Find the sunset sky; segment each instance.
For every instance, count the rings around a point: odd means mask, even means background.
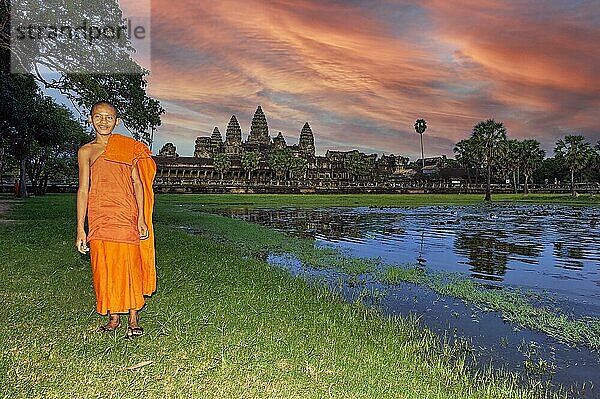
[[[317,154],[324,154],[327,149],[341,150],[358,149],[367,153],[401,154],[414,159],[420,156],[419,137],[412,126],[417,118],[427,119],[428,129],[424,136],[426,156],[445,154],[452,157],[455,142],[468,136],[476,122],[490,118],[503,122],[511,138],[537,138],[550,156],[555,141],[567,134],[582,134],[594,145],[600,136],[600,1],[530,1],[462,0],[398,1],[246,0],[242,1],[152,0],[152,60],[148,94],[160,100],[167,112],[155,137],[154,152],[167,142],[173,142],[181,156],[192,156],[196,136],[210,135],[216,125],[224,136],[231,115],[237,116],[246,140],[252,116],[258,105],[264,109],[272,138],[281,130],[288,144],[296,144],[303,124],[308,121],[315,135]]]

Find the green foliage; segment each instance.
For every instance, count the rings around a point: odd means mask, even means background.
[[[220,173],[221,178],[222,180],[224,175],[231,167],[231,161],[229,155],[224,153],[218,153],[214,158],[213,163],[214,161],[214,166]]]
[[[362,154],[355,150],[349,153],[345,157],[344,162],[345,168],[348,172],[353,178],[363,178],[368,176],[372,174],[374,167],[374,161],[372,157],[366,157]]]
[[[307,160],[301,157],[293,157],[290,163],[290,170],[295,178],[298,179],[304,176],[305,173],[307,169]]]
[[[128,52],[132,48],[126,34],[121,36],[120,40],[111,40],[111,47],[107,48],[105,42],[97,40],[91,43],[79,44],[71,39],[66,47],[62,40],[43,38],[35,41],[37,48],[31,48],[26,52],[19,52],[18,46],[10,46],[8,1],[1,0],[0,9],[0,20],[3,30],[0,40],[0,62],[3,72],[8,72],[11,53],[13,62],[19,62],[22,69],[31,72],[33,77],[47,89],[55,89],[71,100],[85,117],[93,104],[99,100],[107,100],[114,103],[124,124],[135,138],[150,144],[152,137],[152,129],[161,123],[160,116],[165,112],[158,101],[147,96],[146,92],[147,82],[144,78],[149,73],[134,62]],[[57,15],[63,15],[71,21],[87,21],[88,25],[105,26],[122,26],[122,14],[117,0],[110,0],[96,3],[84,2],[52,2],[37,0],[27,0],[31,6],[26,16],[21,7],[14,7],[13,13],[26,21],[55,21]],[[48,80],[38,71],[43,68],[61,75],[59,79]],[[75,71],[99,71],[95,73],[73,72]],[[111,73],[124,70],[130,73]]]
[[[575,171],[582,169],[588,165],[592,158],[593,154],[593,149],[583,136],[579,135],[568,135],[557,141],[555,149],[555,157],[569,169]]]
[[[555,158],[566,168],[571,171],[570,172],[571,193],[575,195],[574,183],[575,173],[585,168],[593,160],[595,153],[593,149],[583,136],[579,135],[568,135],[557,141],[555,149]]]
[[[523,160],[523,143],[515,139],[507,140],[502,143],[503,147],[502,152],[502,160],[499,166],[499,169],[512,175],[512,180],[514,189],[514,193],[517,193],[517,183],[522,166]]]
[[[456,161],[467,170],[469,182],[471,182],[471,172],[475,173],[474,179],[476,184],[478,181],[479,173],[483,163],[481,152],[477,150],[475,141],[471,136],[470,138],[461,140],[454,146],[454,152],[456,155]]]
[[[548,157],[543,160],[540,165],[536,170],[533,175],[536,181],[546,181],[550,184],[554,184],[555,180],[559,181],[563,181],[567,173],[567,172],[561,162],[554,157]]]
[[[71,169],[75,160],[77,147],[89,139],[82,127],[67,108],[57,104],[49,97],[43,96],[31,75],[17,75],[1,74],[0,79],[0,97],[2,101],[0,112],[3,116],[0,126],[0,147],[17,160],[20,166],[21,180],[21,196],[26,196],[25,172],[29,176],[36,195],[43,194],[50,175],[57,172],[67,173],[67,169]]]
[[[472,135],[473,143],[473,149],[480,157],[483,166],[490,166],[501,161],[502,157],[501,157],[503,148],[502,145],[506,140],[506,130],[501,122],[497,122],[491,119],[489,120],[480,122],[473,127]]]
[[[525,176],[525,194],[529,193],[528,192],[528,180],[529,178],[541,164],[545,156],[545,152],[540,148],[540,144],[537,140],[533,139],[527,139],[523,141],[521,147],[521,155],[522,159],[521,164],[523,172]]]
[[[286,172],[290,169],[292,162],[293,155],[289,147],[284,149],[278,149],[272,152],[269,157],[269,164],[271,168],[275,171],[277,176],[280,177],[285,176]]]
[[[423,134],[427,128],[426,121],[423,119],[417,119],[414,125],[415,131],[420,134]]]
[[[473,127],[472,135],[473,143],[473,149],[479,156],[482,161],[482,165],[486,168],[487,181],[485,199],[487,201],[491,201],[491,179],[492,167],[501,162],[502,156],[503,144],[506,140],[506,130],[501,122],[497,122],[491,119],[480,122]]]
[[[241,157],[241,162],[243,169],[247,171],[249,179],[251,176],[252,172],[258,169],[260,160],[258,151],[249,151],[243,153]]]

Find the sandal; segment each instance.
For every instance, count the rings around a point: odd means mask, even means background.
[[[142,336],[143,334],[143,328],[138,326],[139,327],[133,327],[129,326],[127,329],[126,336],[126,338],[130,339]]]
[[[119,320],[118,324],[114,325],[111,325],[110,321],[108,324],[100,326],[98,329],[98,331],[104,333],[108,333],[114,331],[119,328],[120,328],[121,324],[121,321]]]

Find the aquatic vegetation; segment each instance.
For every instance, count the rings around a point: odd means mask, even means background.
[[[315,247],[312,240],[295,237],[258,225],[222,216],[196,211],[202,209],[196,203],[180,207],[188,222],[193,221],[203,227],[203,233],[215,240],[230,243],[250,254],[261,254],[264,259],[267,253],[286,254],[297,259],[306,267],[318,269],[332,269],[349,276],[368,274],[382,283],[393,285],[402,282],[417,284],[427,287],[443,295],[447,295],[467,301],[487,311],[501,312],[503,318],[519,326],[541,331],[562,342],[572,345],[584,345],[596,351],[600,351],[600,319],[588,317],[574,318],[564,314],[561,310],[538,305],[539,293],[510,288],[490,289],[464,275],[444,272],[432,272],[415,265],[395,265],[383,264],[379,258],[359,258],[335,249]],[[185,213],[186,209],[195,211]]]

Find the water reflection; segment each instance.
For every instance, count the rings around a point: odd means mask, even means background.
[[[473,276],[482,279],[496,281],[502,281],[502,276],[506,274],[508,267],[509,258],[518,259],[525,259],[528,264],[537,264],[541,252],[538,246],[533,244],[518,244],[507,241],[507,235],[504,231],[489,231],[484,235],[479,232],[459,232],[454,244],[456,252],[467,257]]]
[[[386,263],[415,263],[427,269],[466,273],[489,284],[506,285],[550,291],[600,307],[600,296],[598,288],[600,284],[600,240],[598,233],[600,216],[595,208],[576,208],[560,206],[514,205],[495,205],[491,206],[438,206],[411,208],[381,208],[377,207],[304,209],[284,208],[272,209],[250,208],[229,208],[218,210],[218,213],[261,224],[285,232],[313,239],[319,244],[334,245],[360,257],[379,257]]]

